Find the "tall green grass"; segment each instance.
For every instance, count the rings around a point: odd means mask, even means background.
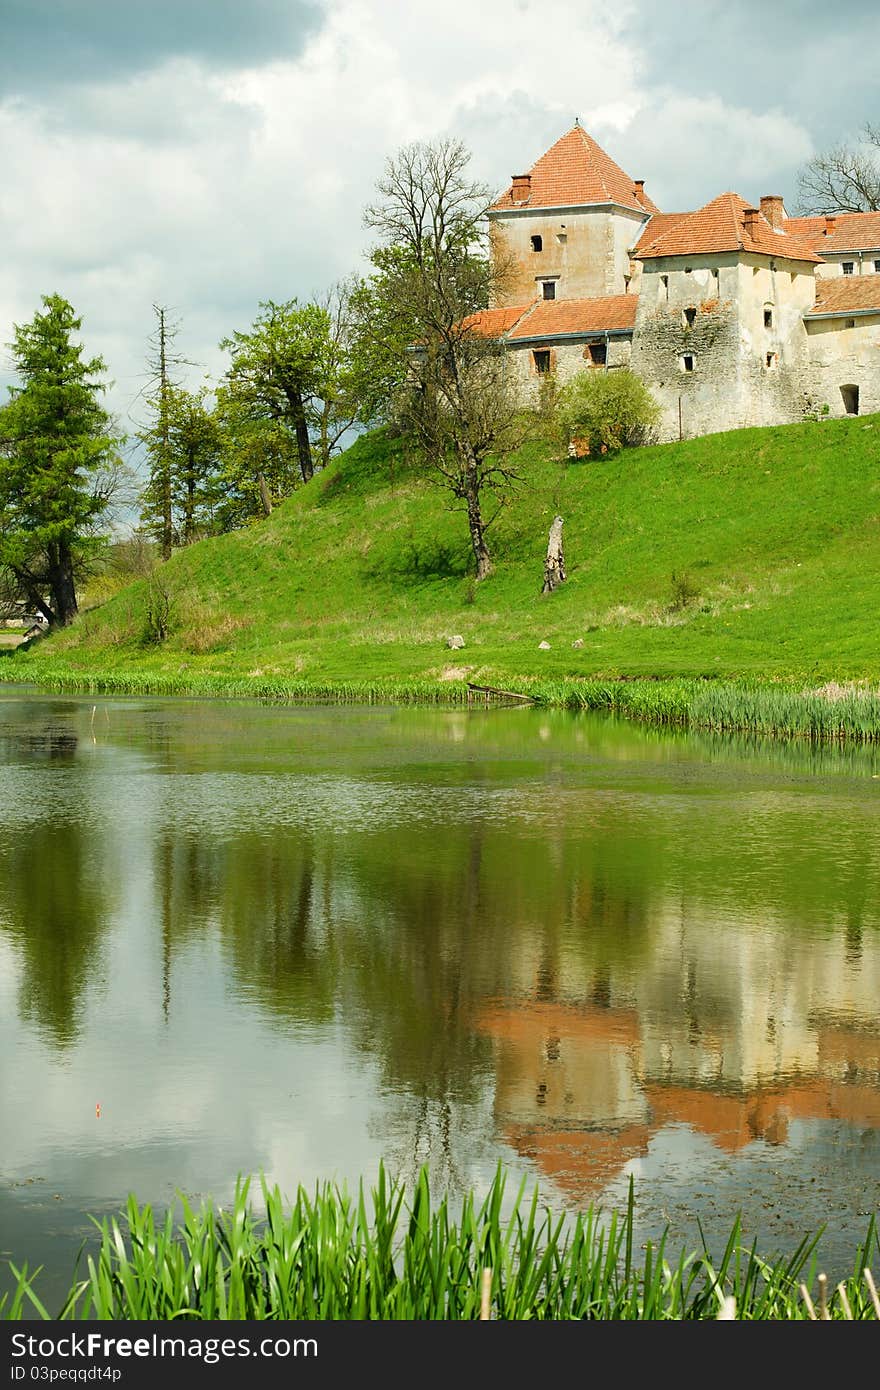
[[[669,1258],[665,1239],[646,1245],[641,1263],[635,1260],[635,1217],[632,1185],[626,1210],[606,1220],[592,1207],[570,1219],[544,1208],[536,1188],[529,1196],[522,1184],[505,1218],[505,1177],[500,1168],[483,1202],[467,1194],[455,1216],[447,1198],[433,1199],[423,1170],[410,1193],[381,1169],[370,1195],[326,1184],[310,1195],[301,1186],[288,1206],[277,1189],[261,1184],[265,1215],[256,1215],[249,1200],[249,1182],[239,1180],[231,1207],[225,1211],[206,1203],[196,1209],[184,1200],[160,1220],[132,1197],[120,1217],[98,1222],[98,1247],[88,1254],[57,1317],[64,1319],[140,1319],[471,1320],[487,1315],[502,1320],[598,1320],[716,1319],[726,1296],[735,1298],[737,1317],[750,1320],[805,1319],[811,1315],[798,1289],[815,1281],[817,1237],[805,1238],[791,1257],[766,1259],[742,1245],[738,1222],[716,1264],[707,1251]],[[873,1220],[845,1288],[849,1310],[837,1290],[828,1304],[831,1318],[875,1316],[863,1272],[879,1244]],[[29,1271],[13,1267],[17,1288],[0,1303],[0,1317],[19,1318],[25,1310],[49,1318]],[[491,1270],[490,1308],[480,1310],[485,1270]]]
[[[582,711],[604,712],[655,725],[721,732],[752,732],[770,737],[805,738],[818,742],[847,741],[865,744],[880,743],[880,691],[852,685],[808,691],[787,683],[747,681],[725,682],[707,679],[625,680],[522,678],[511,682],[516,692],[529,697],[536,705]],[[484,698],[479,692],[469,692],[466,680],[388,679],[339,680],[191,673],[166,674],[147,670],[80,671],[46,665],[26,674],[43,688],[62,693],[76,693],[243,698],[275,703],[315,702],[402,705],[461,705],[472,699],[479,706]]]

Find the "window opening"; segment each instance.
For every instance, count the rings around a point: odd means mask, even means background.
[[[550,372],[551,360],[550,349],[534,350],[533,355],[535,370],[538,374],[547,374]]]
[[[848,384],[840,387],[845,413],[848,415],[859,415],[859,389],[858,385]]]
[[[543,248],[543,240],[541,235],[531,235],[531,246],[533,252],[541,252]]]
[[[596,342],[585,347],[583,357],[593,365],[605,365],[607,361],[607,345],[603,342]]]
[[[542,292],[544,300],[555,300],[556,296],[556,285],[555,281],[542,281]]]
[[[684,328],[689,329],[694,327],[697,312],[695,307],[688,307],[683,310],[682,317],[682,324]]]
[[[682,359],[682,364],[683,370],[687,373],[693,372],[695,361],[693,354],[685,354]]]
[[[763,312],[764,326],[767,330],[773,328],[773,310],[769,307],[765,307]]]
[[[842,262],[842,273],[846,276],[851,276],[854,272],[854,262]]]

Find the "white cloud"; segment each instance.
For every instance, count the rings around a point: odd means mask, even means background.
[[[308,295],[355,268],[367,244],[360,217],[387,155],[407,141],[457,134],[474,150],[474,172],[494,187],[503,187],[513,170],[529,166],[577,116],[667,208],[697,203],[732,185],[750,196],[766,191],[810,153],[809,136],[792,114],[643,86],[644,56],[633,2],[612,11],[590,0],[487,0],[479,7],[461,0],[327,0],[322,24],[296,58],[230,72],[181,57],[118,81],[107,81],[0,105],[0,138],[5,154],[0,199],[0,341],[9,340],[12,322],[31,318],[41,294],[58,289],[83,313],[87,347],[103,353],[118,384],[112,401],[122,415],[140,386],[154,301],[171,305],[184,324],[178,344],[184,355],[211,371],[221,369],[220,337],[251,322],[260,299]]]

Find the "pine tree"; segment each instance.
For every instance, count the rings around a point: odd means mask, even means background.
[[[21,384],[10,388],[10,402],[0,410],[0,570],[5,588],[44,614],[50,625],[67,625],[77,614],[76,582],[89,568],[104,543],[99,528],[121,466],[117,451],[121,441],[110,433],[112,421],[98,400],[107,387],[100,379],[107,370],[101,357],[84,358],[82,345],[71,340],[83,322],[66,299],[55,294],[41,297],[44,311],[36,313],[31,323],[15,326],[11,352]]]

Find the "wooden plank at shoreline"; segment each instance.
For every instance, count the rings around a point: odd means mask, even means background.
[[[485,686],[467,682],[469,700],[472,693],[484,694],[487,698],[491,696],[528,703],[534,703],[533,697],[520,693],[512,692],[489,686]]]

